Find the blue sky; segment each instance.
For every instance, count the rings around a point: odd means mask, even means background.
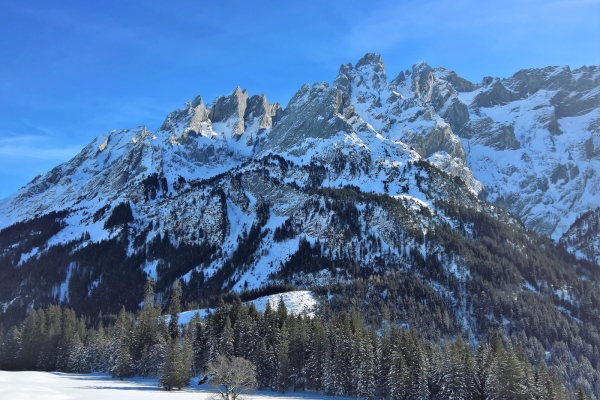
[[[279,1],[127,1],[0,1],[0,198],[9,195],[34,177],[73,156],[96,136],[108,130],[145,125],[153,131],[159,126],[168,112],[200,93],[207,103],[217,95],[230,93],[238,85],[252,93],[265,93],[270,101],[286,102],[303,83],[333,80],[341,63],[355,62],[368,51],[382,54],[390,78],[420,60],[454,70],[461,76],[477,82],[487,75],[506,77],[523,68],[563,65],[575,67],[600,63],[600,0],[442,1],[304,1],[295,3]]]

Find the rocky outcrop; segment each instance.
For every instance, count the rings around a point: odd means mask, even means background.
[[[485,117],[480,119],[472,120],[458,132],[459,136],[466,139],[470,139],[472,143],[480,144],[498,150],[518,150],[521,146],[515,135],[515,130],[514,126],[495,122],[489,117]]]
[[[453,134],[449,125],[444,123],[437,124],[430,130],[426,132],[419,132],[408,134],[404,137],[405,141],[409,144],[420,154],[427,159],[439,151],[444,152],[455,158],[465,162],[465,152],[460,142]]]
[[[475,96],[471,105],[476,108],[485,107],[493,107],[493,106],[506,104],[518,98],[516,94],[507,89],[497,77],[494,81],[484,80],[484,89]]]
[[[282,111],[280,103],[269,104],[267,100],[266,95],[262,94],[263,95],[254,95],[248,99],[244,115],[244,121],[247,123],[254,118],[259,118],[259,129],[263,130],[272,128],[273,124],[276,122]]]
[[[233,123],[232,130],[232,137],[238,137],[245,131],[245,122],[244,117],[247,105],[248,93],[246,90],[241,90],[239,86],[228,96],[223,96],[216,99],[211,105],[208,117],[214,123],[222,122],[222,123],[231,121]]]

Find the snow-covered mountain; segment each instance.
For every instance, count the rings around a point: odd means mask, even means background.
[[[268,102],[265,95],[251,96],[240,88],[205,105],[200,96],[169,114],[155,133],[145,127],[109,132],[98,137],[73,159],[40,176],[0,203],[0,228],[54,211],[69,210],[63,227],[45,246],[72,241],[86,235],[91,243],[116,237],[120,232],[107,224],[111,207],[127,203],[133,214],[130,237],[144,233],[137,246],[128,245],[128,255],[140,249],[140,245],[168,234],[172,243],[207,243],[226,252],[207,266],[206,272],[220,270],[254,222],[259,205],[268,204],[273,214],[263,222],[271,233],[313,199],[305,188],[337,188],[350,184],[364,192],[391,196],[406,203],[409,209],[426,209],[440,213],[433,200],[456,201],[466,206],[488,207],[476,198],[483,198],[515,214],[527,227],[567,244],[580,257],[599,261],[598,231],[571,228],[578,217],[599,206],[600,135],[600,69],[591,66],[572,71],[567,67],[524,70],[505,80],[486,78],[476,85],[443,68],[432,68],[422,61],[389,81],[381,57],[370,52],[355,65],[343,64],[332,84],[303,85],[284,108]],[[255,260],[261,271],[252,277],[238,271],[233,283],[237,289],[260,286],[278,268],[273,263],[284,262],[298,249],[298,235],[294,245],[269,244]],[[313,241],[327,238],[328,217],[314,219],[306,214],[304,222],[312,226],[303,232]],[[441,175],[429,168],[421,175],[410,175],[411,165],[426,160],[450,175]],[[40,257],[43,247],[37,246],[19,257],[20,264],[32,256]],[[385,237],[385,215],[380,215],[378,236]],[[156,266],[149,262],[145,270],[156,277]],[[465,190],[453,190],[460,183]]]
[[[211,177],[269,154],[277,154],[301,164],[308,164],[311,159],[325,161],[335,156],[332,152],[356,152],[359,160],[368,154],[376,168],[385,170],[401,159],[421,157],[468,183],[473,192],[515,214],[530,228],[559,241],[579,216],[599,206],[600,170],[600,68],[585,67],[572,71],[567,67],[552,67],[520,71],[508,79],[485,78],[481,84],[474,84],[443,68],[431,68],[423,61],[388,81],[384,64],[378,55],[368,54],[355,65],[343,64],[332,85],[321,83],[303,86],[283,110],[279,104],[269,104],[265,95],[252,96],[238,88],[228,96],[220,96],[206,107],[200,96],[169,114],[157,132],[153,133],[144,128],[109,132],[98,137],[72,160],[39,177],[0,203],[0,227],[50,211],[79,206],[90,211],[127,197],[127,187],[154,173],[165,177],[169,187],[165,192],[172,191],[180,176],[187,180]],[[351,176],[339,176],[340,180],[383,193],[385,187],[372,174],[362,185]],[[600,252],[576,253],[600,261]],[[398,188],[391,187],[387,193],[400,194]],[[408,145],[416,154],[406,157]]]
[[[336,310],[354,305],[368,312],[388,310],[395,323],[414,326],[431,339],[462,333],[474,339],[501,327],[508,333],[526,334],[532,360],[569,336],[582,340],[568,344],[592,362],[597,359],[598,336],[590,331],[600,326],[599,259],[600,71],[597,67],[526,69],[505,80],[486,78],[476,85],[443,68],[432,68],[422,61],[389,80],[380,56],[369,53],[355,64],[343,64],[333,82],[303,85],[284,108],[239,88],[206,104],[200,96],[169,114],[156,133],[144,127],[101,134],[74,158],[35,179],[0,203],[0,319],[10,323],[21,319],[30,308],[62,302],[91,317],[139,307],[146,279],[153,277],[160,298],[176,279],[183,282],[183,302],[192,308],[210,307],[215,296],[237,293],[246,301],[296,288],[312,290],[318,303]],[[575,382],[583,372],[578,371],[564,378]],[[551,236],[554,242],[529,230]]]

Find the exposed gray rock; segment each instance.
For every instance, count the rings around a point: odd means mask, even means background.
[[[403,86],[407,79],[405,73],[402,71],[401,71],[396,78],[395,78],[391,81],[390,82],[390,86],[394,89],[396,89],[398,85],[399,86]]]
[[[295,156],[301,156],[315,144],[310,139],[323,140],[332,137],[340,132],[352,132],[352,127],[345,120],[337,116],[342,109],[344,92],[340,91],[336,86],[331,87],[325,84],[316,83],[310,88],[306,84],[295,94],[283,113],[282,117],[272,130],[268,134],[267,138],[261,148],[259,154],[287,152]]]
[[[279,103],[269,104],[265,95],[254,95],[248,99],[247,105],[244,116],[244,120],[247,124],[253,118],[260,118],[260,122],[259,129],[263,130],[266,129],[270,129],[277,120],[279,115],[281,114],[281,106]]]
[[[365,69],[372,73],[369,74],[370,82],[368,83],[370,87],[376,90],[380,90],[387,85],[387,80],[384,63],[379,54],[373,53],[368,53],[357,62],[355,69],[358,70]]]
[[[222,122],[226,122],[231,119],[236,119],[234,131],[234,135],[240,135],[245,131],[244,117],[247,105],[248,95],[247,91],[243,90],[238,86],[233,93],[226,97],[222,96],[216,99],[211,106],[208,117],[213,123]]]
[[[445,121],[449,123],[452,128],[453,132],[462,137],[461,131],[465,125],[469,122],[470,119],[468,107],[458,99],[455,98],[451,100],[449,105],[442,112],[441,116]]]
[[[412,72],[411,77],[412,78],[411,89],[415,97],[421,98],[425,102],[429,102],[431,98],[432,91],[435,78],[433,74],[433,71],[429,65],[424,62],[416,63],[412,68]]]
[[[184,136],[201,134],[202,130],[201,125],[206,122],[210,123],[208,116],[209,114],[200,95],[198,95],[192,102],[188,102],[181,108],[170,113],[165,120],[159,130],[159,131],[170,132],[171,134]],[[180,126],[184,126],[186,128],[181,128]]]
[[[478,87],[471,82],[459,76],[453,71],[448,71],[445,76],[445,80],[446,80],[459,92],[469,92],[473,91]]]
[[[554,170],[549,180],[555,185],[558,181],[562,181],[561,184],[565,184],[579,175],[579,170],[577,165],[573,163],[567,164],[558,164]]]
[[[491,107],[498,105],[505,104],[518,98],[517,96],[506,88],[499,79],[495,78],[494,81],[488,84],[486,89],[477,94],[474,99],[472,105],[475,107]]]
[[[481,144],[492,148],[496,150],[515,150],[521,147],[520,142],[516,139],[514,126],[495,122],[489,117],[469,121],[457,134],[466,139],[472,139],[474,143]]]
[[[397,178],[389,160],[398,155],[425,158],[454,177],[459,177],[468,184],[474,194],[478,193],[520,217],[527,227],[558,239],[573,222],[574,216],[596,206],[600,193],[600,120],[600,68],[593,66],[572,70],[566,67],[521,70],[508,79],[484,78],[480,84],[474,84],[445,68],[433,68],[422,62],[399,74],[388,84],[385,66],[379,55],[370,52],[353,65],[349,63],[341,66],[332,86],[327,83],[302,86],[283,110],[279,104],[269,104],[265,95],[251,96],[239,87],[227,96],[220,96],[206,107],[200,96],[169,114],[158,131],[152,133],[143,128],[106,134],[94,141],[75,158],[34,181],[13,197],[12,209],[4,214],[14,219],[27,213],[48,211],[57,203],[71,206],[82,198],[108,198],[151,171],[167,174],[170,181],[179,174],[187,178],[211,176],[268,153],[276,153],[305,163],[314,158],[335,160],[337,175],[345,180],[382,169],[388,186]],[[36,204],[24,212],[16,205],[29,201]]]
[[[441,151],[447,153],[451,156],[459,159],[465,163],[466,157],[465,152],[459,140],[454,136],[450,127],[448,124],[436,124],[430,131],[424,132],[415,132],[407,133],[403,141],[412,146],[423,157],[428,158],[434,154]]]

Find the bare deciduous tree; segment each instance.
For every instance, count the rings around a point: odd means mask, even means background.
[[[210,385],[218,391],[222,400],[236,400],[242,393],[247,392],[257,387],[256,373],[254,364],[248,360],[240,357],[228,357],[220,355],[209,364],[205,373],[210,377],[208,383]]]

